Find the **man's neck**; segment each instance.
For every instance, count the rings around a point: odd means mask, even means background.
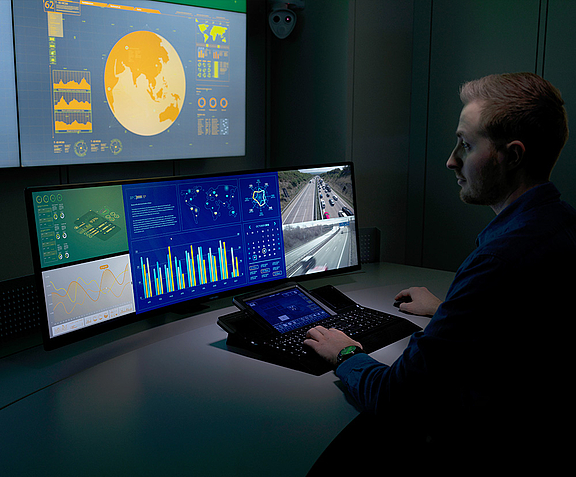
[[[490,206],[497,216],[501,213],[501,212],[525,193],[535,187],[542,183],[529,183],[531,184],[522,183],[516,188],[511,191],[503,200],[496,204]]]

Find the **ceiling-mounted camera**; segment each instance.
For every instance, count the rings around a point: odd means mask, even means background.
[[[269,15],[269,24],[272,31],[276,37],[283,39],[287,37],[294,29],[297,19],[296,13],[290,8],[299,9],[304,9],[304,0],[287,2],[275,1],[269,2],[272,8],[272,10]]]

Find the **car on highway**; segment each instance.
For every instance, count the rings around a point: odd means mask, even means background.
[[[304,271],[304,273],[306,273],[316,267],[316,261],[314,257],[312,256],[307,256],[303,258],[301,262],[301,266]]]
[[[342,212],[348,216],[350,216],[354,215],[353,213],[348,207],[344,206],[343,208],[342,206]]]

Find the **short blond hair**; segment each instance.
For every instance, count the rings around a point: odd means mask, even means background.
[[[460,97],[464,105],[478,101],[482,103],[481,126],[487,136],[493,143],[497,149],[514,140],[520,140],[526,148],[524,169],[531,178],[537,181],[547,181],[552,170],[568,137],[568,126],[567,115],[560,91],[549,82],[536,74],[523,72],[517,73],[491,75],[463,84],[460,90]]]

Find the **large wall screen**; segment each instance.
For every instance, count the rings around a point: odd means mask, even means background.
[[[16,98],[14,67],[14,58],[12,34],[12,25],[11,0],[0,0],[0,110],[2,113],[0,115],[0,167],[12,167],[19,166],[18,134],[17,127]]]
[[[79,0],[27,0],[14,2],[14,25],[21,152],[22,165],[76,164],[206,157],[239,156],[245,154],[245,104],[246,14],[242,13],[161,2],[129,0],[113,3]]]

